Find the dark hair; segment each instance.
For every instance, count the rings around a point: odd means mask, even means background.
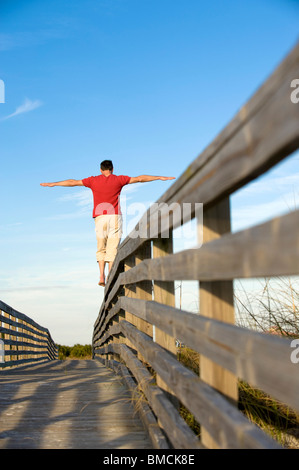
[[[113,169],[113,164],[111,160],[106,160],[102,161],[100,166],[101,170],[105,171],[106,170],[112,171]]]

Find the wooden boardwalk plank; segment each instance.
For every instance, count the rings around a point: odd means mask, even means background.
[[[0,449],[6,449],[132,449],[152,449],[152,444],[130,400],[130,395],[126,387],[116,375],[97,361],[87,360],[73,360],[71,361],[56,361],[33,366],[26,366],[13,369],[0,371],[0,386],[1,390],[0,407]]]

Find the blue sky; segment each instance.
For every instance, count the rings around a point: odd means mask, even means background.
[[[108,157],[114,161],[115,173],[135,176],[142,174],[160,174],[178,177],[223,128],[270,74],[298,41],[299,3],[289,0],[214,1],[186,0],[90,0],[9,1],[1,0],[0,5],[0,78],[5,82],[5,103],[0,103],[1,205],[0,238],[1,271],[0,278],[0,298],[50,330],[55,341],[61,344],[90,343],[93,327],[104,292],[97,285],[98,267],[95,261],[96,243],[91,208],[91,194],[87,188],[41,188],[40,183],[71,178],[78,179],[98,174],[100,162]],[[299,200],[299,158],[297,153],[231,198],[233,230],[237,230],[293,209]],[[127,203],[142,203],[147,207],[164,193],[171,183],[161,181],[130,187],[125,194]],[[196,302],[196,289],[190,296],[186,295],[186,309]]]

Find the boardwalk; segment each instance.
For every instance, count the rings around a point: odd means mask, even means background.
[[[57,362],[58,351],[49,331],[24,314],[0,301],[0,367],[22,367],[0,371],[0,448],[31,448],[172,449],[279,449],[281,430],[275,435],[274,427],[257,403],[250,407],[250,416],[238,407],[240,380],[249,385],[253,392],[257,389],[270,397],[273,407],[280,411],[281,403],[290,408],[291,414],[299,412],[298,343],[293,344],[296,322],[291,325],[289,319],[295,319],[296,307],[292,289],[288,313],[285,301],[273,300],[267,310],[273,323],[292,334],[287,338],[260,332],[260,326],[267,330],[269,326],[252,303],[243,305],[249,313],[242,328],[235,314],[235,280],[299,276],[299,209],[243,230],[231,232],[230,198],[238,190],[265,173],[299,148],[299,105],[291,100],[293,77],[299,77],[299,42],[268,79],[207,148],[192,162],[181,176],[142,217],[132,231],[120,245],[105,287],[103,300],[94,325],[92,348],[94,361]],[[175,251],[174,231],[187,223],[184,211],[188,206],[198,232],[198,245],[181,251]],[[175,282],[198,282],[199,293],[197,314],[177,307]],[[151,439],[147,437],[130,401],[129,388],[137,390],[140,415]],[[188,348],[193,351],[199,371],[190,366]],[[265,421],[261,427],[250,420],[251,416],[265,416]],[[199,426],[190,427],[183,417],[184,410]],[[250,328],[252,307],[258,321],[255,328]],[[176,350],[177,339],[188,349]],[[122,376],[129,389],[124,386],[114,371]],[[46,365],[31,365],[41,360],[50,362]],[[249,300],[254,293],[245,289]]]
[[[37,449],[151,449],[151,443],[131,403],[127,389],[116,375],[97,361],[87,360],[77,361],[55,361],[44,364],[1,371],[0,376],[0,388],[1,392],[0,407],[0,449],[20,449],[24,448]]]

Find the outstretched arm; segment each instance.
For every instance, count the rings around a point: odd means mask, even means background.
[[[141,182],[148,182],[157,180],[161,180],[165,181],[166,180],[171,180],[176,178],[174,177],[157,176],[145,175],[141,175],[136,177],[131,177],[129,184]]]
[[[65,186],[63,187],[65,187],[84,186],[82,180],[78,180],[70,179],[69,180],[59,181],[61,182],[45,183],[41,183],[40,185],[44,187]]]

